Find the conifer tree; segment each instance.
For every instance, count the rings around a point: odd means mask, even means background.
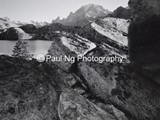
[[[20,40],[18,40],[18,41],[14,47],[12,56],[15,57],[17,57],[25,59],[31,59],[32,56],[31,55],[28,50],[29,45],[28,44],[27,42]]]

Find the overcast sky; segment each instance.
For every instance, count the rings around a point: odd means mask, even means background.
[[[117,7],[122,6],[126,7],[128,2],[128,0],[0,0],[0,17],[8,17],[12,20],[27,22],[32,20],[37,21],[44,21],[51,22],[51,21],[59,16],[62,17],[67,17],[71,11],[75,12],[78,9],[83,5],[90,4],[96,4],[101,5],[106,9],[110,10],[111,11],[115,10]]]

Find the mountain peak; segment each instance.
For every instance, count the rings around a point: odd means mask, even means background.
[[[107,12],[105,11],[110,12],[108,10],[104,9],[101,5],[93,4],[88,4],[83,6],[79,9],[83,9],[85,11],[95,11],[96,10],[100,12],[100,11],[103,12]]]
[[[77,12],[77,13],[81,14],[80,13],[85,15],[85,17],[90,18],[94,18],[98,17],[105,16],[110,13],[106,8],[105,10],[102,6],[95,4],[87,4],[89,5],[85,5],[80,8]]]
[[[55,19],[58,20],[62,20],[63,18],[59,16]]]
[[[80,8],[75,12],[73,13],[71,12],[67,18],[63,20],[59,21],[60,20],[53,20],[53,22],[61,23],[65,25],[78,26],[84,26],[82,25],[89,23],[87,22],[93,21],[98,17],[102,17],[107,16],[110,12],[102,7],[102,6],[95,4],[88,4],[86,5],[85,5]]]
[[[102,7],[102,6],[95,4],[88,4],[83,6],[80,8],[85,8],[87,10],[90,8]]]

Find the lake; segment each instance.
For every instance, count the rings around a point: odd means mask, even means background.
[[[48,49],[49,49],[52,43],[52,41],[37,40],[33,40],[31,41],[27,40],[28,44],[29,44],[29,48],[28,48],[30,53],[35,55],[34,56],[34,57],[38,55],[38,54],[42,54],[44,55],[48,53]],[[1,40],[0,41],[0,54],[11,55],[12,55],[13,52],[12,51],[17,41]]]

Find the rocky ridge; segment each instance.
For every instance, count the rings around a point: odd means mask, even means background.
[[[111,15],[112,17],[119,18],[127,19],[131,19],[132,15],[131,9],[129,7],[125,8],[121,6],[119,7],[115,10],[113,12]]]

